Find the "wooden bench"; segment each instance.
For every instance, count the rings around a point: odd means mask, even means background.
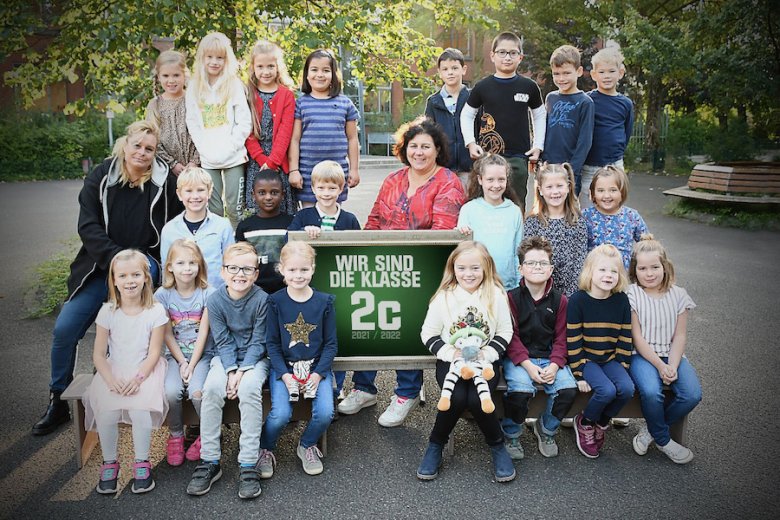
[[[70,402],[74,420],[76,459],[77,467],[81,469],[98,443],[97,433],[93,431],[86,431],[84,425],[84,409],[82,397],[89,385],[93,376],[89,374],[79,374],[62,395],[62,399]],[[413,370],[434,369],[437,363],[434,356],[356,356],[334,358],[333,371],[400,370]],[[535,396],[529,403],[528,418],[536,418],[544,411],[546,403],[546,395],[540,386]],[[643,418],[638,392],[617,416],[625,418]],[[240,417],[237,400],[227,400],[223,413],[223,424],[238,424]],[[311,401],[301,400],[293,406],[293,421],[309,420],[311,416]],[[684,445],[688,421],[687,416],[671,427],[671,438]],[[498,386],[492,395],[498,415],[503,417],[503,396],[507,386],[500,375],[501,379]],[[585,408],[590,397],[590,393],[578,393],[568,417],[573,417]],[[199,425],[199,419],[190,402],[185,400],[184,405],[184,425]],[[270,395],[267,389],[263,391],[263,412],[265,417],[270,409]],[[327,451],[327,431],[322,437],[319,444],[324,455]],[[454,452],[454,436],[451,435],[446,449],[451,456]],[[420,401],[425,402],[424,386]],[[667,389],[667,398],[671,398],[671,392]]]
[[[717,192],[736,194],[769,194],[776,195],[780,194],[780,164],[768,162],[733,162],[713,164],[709,163],[695,165],[692,171],[687,184],[690,189],[704,189]]]

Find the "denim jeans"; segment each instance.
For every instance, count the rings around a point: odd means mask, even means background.
[[[653,365],[639,354],[635,354],[632,358],[630,374],[634,381],[639,392],[642,411],[647,423],[648,430],[657,444],[664,447],[670,440],[670,426],[676,423],[696,407],[702,397],[702,389],[696,373],[692,365],[683,357],[678,368],[678,379],[670,385],[674,397],[667,405],[663,391],[663,383],[657,370]],[[665,362],[669,358],[660,358]]]
[[[419,370],[396,370],[396,383],[395,394],[400,397],[411,398],[415,398],[419,396],[423,381],[423,371]],[[377,394],[377,389],[374,383],[376,376],[376,371],[357,371],[353,373],[353,382],[354,388],[366,392],[373,394]]]
[[[291,419],[293,403],[289,402],[289,393],[284,381],[271,369],[269,383],[271,395],[271,409],[266,419],[260,441],[260,448],[274,451],[278,438]],[[332,372],[330,372],[319,383],[315,397],[312,402],[312,416],[301,437],[300,445],[306,448],[314,446],[322,435],[326,432],[333,418],[334,408]]]
[[[227,217],[230,221],[233,228],[235,229],[241,216],[240,213],[243,207],[242,192],[245,164],[241,164],[230,168],[222,169],[204,169],[212,177],[213,187],[208,206],[210,211],[218,215]]]
[[[240,417],[240,427],[238,464],[256,464],[258,460],[259,444],[263,418],[262,411],[262,388],[267,378],[269,370],[269,360],[265,358],[258,362],[253,369],[247,370],[243,375],[238,388],[238,394]],[[214,356],[211,361],[210,369],[204,385],[201,409],[201,458],[205,461],[219,461],[221,457],[220,437],[223,407],[225,403],[228,378],[219,356]]]
[[[541,416],[542,431],[548,435],[555,435],[561,422],[552,412],[554,404],[560,390],[570,388],[577,389],[576,381],[568,365],[559,369],[552,384],[543,384],[543,390],[548,396],[545,410]],[[503,372],[507,385],[507,393],[514,392],[522,392],[535,395],[537,390],[534,382],[526,370],[521,366],[515,364],[507,356],[503,361]],[[501,424],[505,437],[516,438],[522,434],[523,424],[518,424],[509,417],[505,417]],[[543,358],[531,358],[530,360],[534,365],[545,368],[550,364],[550,360]]]
[[[592,395],[583,413],[584,417],[594,422],[600,419],[610,419],[616,416],[619,412],[631,399],[634,393],[634,385],[628,372],[618,361],[613,360],[603,364],[592,362],[586,362],[583,366],[583,378],[592,387]]]
[[[165,380],[165,392],[169,407],[167,422],[170,433],[177,437],[183,435],[182,412],[182,402],[185,392],[200,417],[202,396],[194,397],[195,392],[202,392],[205,381],[209,371],[212,355],[204,354],[195,367],[189,382],[186,386],[181,377],[179,363],[168,353],[166,357],[168,364]]]
[[[590,198],[590,188],[593,178],[598,170],[602,168],[602,166],[595,166],[583,165],[581,172],[581,176],[579,180],[582,188],[577,193],[579,200],[581,209],[584,209],[593,205],[593,204]],[[615,166],[624,169],[624,163],[622,159],[612,164]]]

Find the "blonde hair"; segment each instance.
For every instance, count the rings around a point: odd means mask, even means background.
[[[494,287],[500,289],[502,293],[505,293],[501,279],[497,272],[494,261],[484,245],[479,242],[473,241],[461,241],[448,257],[443,274],[442,281],[430,301],[432,301],[437,297],[439,293],[445,293],[445,298],[447,293],[455,288],[458,284],[455,274],[455,270],[454,266],[457,258],[463,254],[475,252],[480,256],[483,273],[483,278],[480,288],[485,287],[490,288]],[[495,291],[491,290],[482,290],[479,298],[487,310],[489,318],[493,319],[495,315]]]
[[[595,207],[597,206],[595,196],[597,181],[602,178],[615,177],[615,181],[621,195],[620,207],[624,205],[628,197],[629,183],[628,178],[623,169],[617,167],[613,165],[608,165],[599,169],[594,175],[589,189],[591,198]]]
[[[265,54],[270,55],[275,59],[277,70],[277,75],[276,80],[278,84],[290,89],[294,89],[294,82],[290,76],[283,57],[283,51],[277,44],[266,40],[259,40],[253,47],[250,54],[248,79],[247,88],[247,98],[252,116],[253,134],[259,141],[261,138],[261,123],[260,119],[261,115],[257,110],[256,101],[256,92],[258,89],[258,81],[255,75],[254,68],[254,61],[256,56]]]
[[[489,153],[484,155],[475,161],[469,174],[467,200],[469,201],[480,197],[484,197],[484,191],[478,179],[483,177],[488,166],[500,166],[505,170],[507,179],[506,188],[503,194],[503,199],[512,201],[515,205],[520,206],[519,200],[512,187],[511,182],[511,168],[506,159],[498,154]]]
[[[177,191],[186,186],[205,185],[211,193],[213,187],[213,181],[210,175],[202,168],[195,166],[187,166],[177,178],[176,187],[177,185]]]
[[[305,257],[310,261],[312,266],[315,266],[316,253],[313,247],[307,243],[302,241],[292,240],[282,247],[279,257],[279,269],[290,258],[297,255]]]
[[[668,291],[674,283],[675,279],[675,274],[673,265],[669,259],[666,250],[660,242],[654,238],[652,234],[641,234],[640,240],[634,244],[631,258],[629,266],[629,277],[631,282],[636,283],[641,286],[636,275],[637,263],[637,256],[640,254],[656,254],[658,257],[664,272],[662,281],[659,287],[662,293]]]
[[[591,63],[593,68],[597,67],[600,64],[612,63],[620,70],[625,70],[624,61],[624,57],[618,47],[607,47],[597,52],[591,59]]]
[[[337,184],[341,188],[343,189],[345,182],[345,175],[342,167],[337,162],[330,160],[325,160],[318,163],[313,167],[311,175],[311,183],[312,189],[316,183],[324,183],[329,182]]]
[[[602,259],[609,259],[615,262],[618,267],[618,283],[611,289],[610,294],[614,294],[624,291],[628,284],[628,279],[620,251],[613,244],[601,244],[590,251],[585,260],[579,279],[579,288],[585,291],[590,291],[596,263]]]
[[[229,257],[234,256],[248,255],[249,254],[253,255],[255,259],[255,265],[259,266],[259,261],[256,249],[251,243],[245,241],[241,241],[230,245],[226,249],[223,254],[223,263],[225,263]]]
[[[128,142],[138,142],[146,135],[150,135],[154,136],[156,141],[155,148],[159,142],[159,128],[157,124],[152,121],[146,120],[140,120],[129,125],[124,136],[117,139],[113,147],[112,155],[116,158],[120,168],[120,181],[123,186],[131,182],[130,176],[125,165],[125,154],[124,149]],[[149,168],[137,182],[137,186],[143,191],[143,186],[151,177],[155,159],[153,158]],[[137,138],[137,141],[131,141]]]
[[[114,274],[115,264],[119,261],[127,261],[136,260],[144,274],[144,284],[141,294],[141,306],[146,309],[153,307],[155,301],[153,293],[153,282],[149,265],[149,261],[143,253],[136,249],[125,249],[116,254],[111,260],[108,271],[108,301],[111,305],[113,310],[120,309],[122,305],[121,296],[115,285]]]
[[[176,240],[171,244],[163,269],[163,288],[169,288],[176,287],[176,282],[174,274],[170,271],[177,254],[184,252],[190,252],[196,259],[198,266],[198,272],[195,283],[196,287],[204,289],[208,286],[208,277],[207,266],[199,246],[193,240],[180,238]]]
[[[581,66],[581,57],[578,49],[570,45],[562,45],[553,51],[550,60],[550,67],[560,67],[566,64],[572,64],[576,70]]]
[[[573,169],[568,162],[561,164],[543,164],[535,175],[535,181],[536,188],[534,196],[534,204],[529,216],[536,216],[542,227],[547,227],[549,223],[548,218],[549,209],[546,201],[542,195],[542,186],[546,179],[553,176],[561,176],[565,178],[568,188],[568,193],[564,202],[564,211],[566,222],[570,225],[575,225],[581,216],[580,208],[578,199],[575,194],[575,181]]]
[[[219,32],[212,32],[203,37],[198,46],[193,68],[194,70],[191,82],[195,91],[199,106],[203,107],[203,101],[209,93],[208,75],[205,66],[205,56],[207,52],[214,52],[225,56],[225,64],[221,74],[214,85],[217,95],[220,104],[225,103],[230,99],[234,79],[238,79],[239,65],[233,50],[230,39],[225,35]]]
[[[154,75],[154,91],[155,99],[148,105],[147,109],[146,118],[151,118],[159,127],[160,123],[159,104],[156,97],[160,92],[157,87],[161,87],[159,80],[160,69],[165,66],[170,65],[178,65],[182,71],[183,75],[182,81],[185,85],[189,77],[189,70],[187,66],[185,55],[179,51],[171,50],[161,52],[156,61],[153,69]]]

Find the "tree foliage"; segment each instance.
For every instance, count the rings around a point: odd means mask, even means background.
[[[369,86],[394,80],[416,83],[424,81],[418,71],[427,69],[440,50],[426,34],[413,28],[412,20],[422,15],[429,16],[438,24],[490,24],[480,8],[498,6],[497,0],[397,0],[393,2],[378,2],[374,0],[267,0],[260,2],[245,0],[155,0],[117,3],[104,0],[81,0],[77,2],[51,0],[38,5],[22,0],[10,0],[2,11],[3,31],[0,43],[0,58],[17,51],[24,54],[24,64],[4,76],[6,83],[18,87],[27,106],[42,95],[46,86],[65,79],[72,82],[83,79],[87,97],[68,106],[67,110],[81,115],[88,107],[107,106],[121,112],[126,106],[141,106],[152,95],[151,68],[158,51],[153,46],[154,36],[172,38],[176,47],[193,57],[197,42],[209,31],[220,31],[230,36],[239,59],[245,58],[255,40],[264,38],[276,41],[285,51],[290,72],[299,79],[304,58],[312,50],[323,47],[333,49],[342,59],[349,57],[350,72]],[[44,51],[28,47],[30,36],[47,27],[57,30],[52,42]]]

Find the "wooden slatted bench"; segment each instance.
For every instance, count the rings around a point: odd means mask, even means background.
[[[740,195],[749,193],[754,194],[770,194],[775,195],[780,194],[780,164],[768,162],[730,162],[713,164],[709,163],[695,165],[692,171],[687,184],[690,189],[704,189],[718,192],[736,194]]]

